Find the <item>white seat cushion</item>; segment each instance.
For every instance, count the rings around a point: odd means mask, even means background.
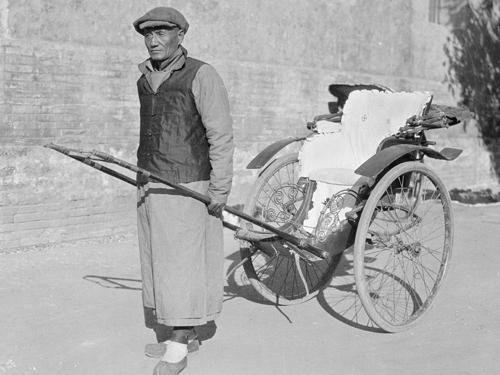
[[[374,90],[363,90],[351,92],[344,108],[342,122],[344,134],[351,147],[351,155],[357,167],[375,154],[380,143],[383,139],[396,133],[400,127],[404,126],[408,118],[414,115],[420,115],[425,107],[432,97],[428,92],[382,92]]]
[[[372,90],[352,91],[344,107],[344,112],[341,123],[324,129],[320,134],[315,134],[306,139],[299,153],[299,176],[307,177],[318,182],[317,189],[313,196],[313,208],[309,213],[308,218],[304,224],[314,229],[325,200],[342,190],[351,187],[361,176],[355,174],[354,170],[369,158],[375,154],[378,146],[383,139],[397,132],[399,128],[405,125],[407,119],[414,115],[420,115],[426,104],[432,97],[429,93],[417,92],[413,93],[403,92],[398,93],[383,92]]]

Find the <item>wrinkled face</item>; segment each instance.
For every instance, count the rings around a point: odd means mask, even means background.
[[[182,41],[184,36],[184,31],[176,27],[161,27],[157,28],[147,28],[144,32],[145,43],[152,61],[158,62],[166,60],[175,52]]]

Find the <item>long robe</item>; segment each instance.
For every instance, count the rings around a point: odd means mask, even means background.
[[[138,231],[143,289],[143,305],[153,313],[156,322],[169,326],[197,326],[216,319],[222,308],[223,284],[223,248],[221,220],[209,215],[206,205],[189,197],[184,196],[163,184],[149,182],[138,189]],[[209,184],[208,180],[182,184],[193,190],[206,194]],[[155,322],[146,322],[146,326],[153,326]]]

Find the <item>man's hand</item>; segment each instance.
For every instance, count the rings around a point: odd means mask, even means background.
[[[221,219],[222,219],[222,213],[225,206],[225,204],[224,203],[220,203],[213,200],[211,200],[207,207],[208,209],[209,214]]]

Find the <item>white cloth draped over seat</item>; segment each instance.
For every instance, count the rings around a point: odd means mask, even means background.
[[[313,197],[313,209],[309,212],[309,216],[304,225],[314,228],[325,200],[341,190],[351,188],[361,176],[355,174],[354,170],[376,153],[378,146],[383,139],[396,133],[400,127],[404,126],[408,118],[414,115],[420,115],[432,97],[430,93],[424,92],[382,92],[375,90],[361,90],[352,92],[349,96],[344,107],[341,124],[332,127],[332,133],[325,130],[306,139],[299,153],[299,175],[317,181],[317,189]]]
[[[432,97],[428,92],[392,92],[366,91],[355,91],[351,93],[344,107],[342,118],[343,129],[351,148],[351,157],[356,168],[376,153],[378,146],[383,139],[396,133],[400,127],[404,126],[408,118],[414,115],[421,115],[423,110]]]

